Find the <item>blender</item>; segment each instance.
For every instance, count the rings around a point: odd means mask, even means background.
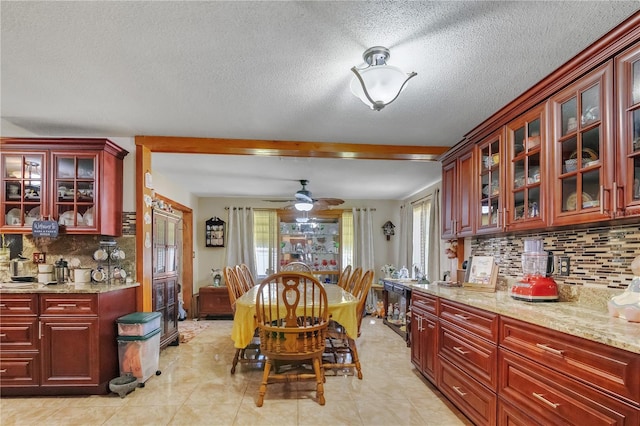
[[[553,272],[553,255],[542,250],[542,240],[525,240],[525,250],[522,256],[522,261],[523,277],[511,287],[510,294],[513,299],[531,302],[551,302],[558,301],[558,289],[557,284],[551,276]]]

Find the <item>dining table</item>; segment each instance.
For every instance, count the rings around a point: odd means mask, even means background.
[[[246,347],[251,341],[257,328],[256,313],[256,298],[258,291],[259,285],[255,285],[235,301],[235,313],[232,326],[231,337],[234,342],[235,348],[241,349]],[[358,330],[357,311],[358,299],[349,292],[334,284],[323,285],[327,295],[327,306],[330,319],[342,325],[349,337],[356,338]]]

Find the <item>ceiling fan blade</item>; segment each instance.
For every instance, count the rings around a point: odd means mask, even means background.
[[[335,198],[320,198],[313,201],[318,202],[328,206],[336,206],[344,203],[344,200]]]

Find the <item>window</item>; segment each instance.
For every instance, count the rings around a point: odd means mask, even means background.
[[[277,258],[278,236],[278,224],[277,215],[275,210],[254,210],[254,237],[257,279],[265,278],[267,275],[276,271]]]
[[[414,204],[413,203],[412,244],[412,262],[414,266],[418,266],[420,271],[427,272],[427,267],[429,264],[429,247],[428,243],[430,238],[430,231],[431,201],[430,197]]]

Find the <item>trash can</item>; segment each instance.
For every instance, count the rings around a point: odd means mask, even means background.
[[[161,314],[157,312],[136,312],[117,319],[118,335],[117,339],[120,369],[121,377],[130,374],[137,378],[141,387],[153,375],[161,374],[159,369],[160,335],[160,324]]]

